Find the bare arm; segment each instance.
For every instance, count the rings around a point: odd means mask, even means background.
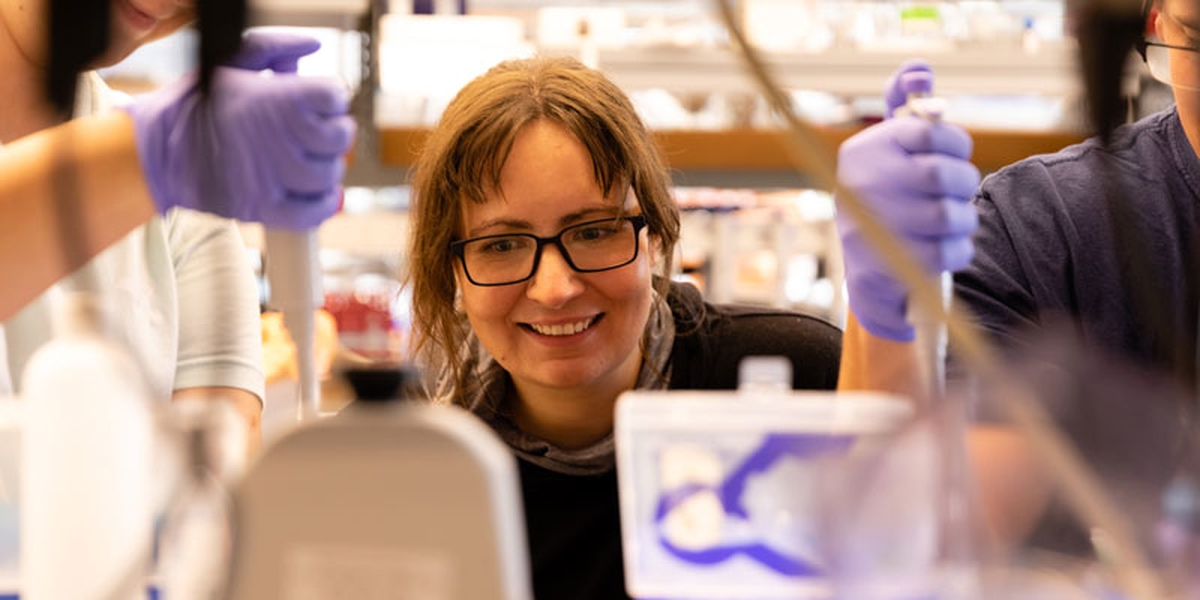
[[[58,280],[67,275],[138,226],[152,218],[156,211],[141,171],[131,119],[120,111],[98,116],[79,119],[17,140],[0,150],[0,272],[5,275],[6,284],[0,287],[0,321],[6,320]],[[78,224],[70,235],[76,250],[71,253],[61,234],[63,223]],[[56,192],[65,188],[66,206],[57,205]],[[66,187],[71,179],[63,175],[70,170],[76,175],[74,190]]]
[[[1023,434],[1008,426],[974,425],[967,433],[967,450],[979,502],[980,516],[993,540],[1003,548],[1010,548],[1021,544],[1032,531],[1050,502],[1055,487],[1049,475]]]
[[[913,398],[919,384],[915,344],[898,342],[875,336],[860,325],[851,311],[847,317],[843,340],[838,389],[842,391],[859,390],[884,391]]]
[[[222,387],[178,389],[172,396],[173,401],[191,400],[195,399],[207,401],[226,402],[235,409],[247,427],[246,452],[246,459],[252,459],[260,448],[262,439],[261,428],[262,402],[255,394],[238,388]]]

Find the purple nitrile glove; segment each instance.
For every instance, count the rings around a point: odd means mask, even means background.
[[[138,99],[126,108],[133,120],[139,156],[150,192],[160,213],[177,206],[268,226],[289,229],[312,229],[336,212],[340,199],[340,182],[344,169],[344,157],[353,139],[356,125],[348,113],[347,91],[333,80],[296,76],[296,60],[316,50],[320,44],[311,38],[284,34],[251,33],[246,36],[241,53],[227,66],[216,69],[210,96],[202,98],[194,75]],[[264,76],[259,69],[275,69],[273,76]]]
[[[922,59],[912,59],[902,64],[890,78],[885,88],[886,118],[894,117],[895,110],[907,102],[909,94],[928,94],[932,92],[934,80],[932,70],[928,63]]]
[[[845,141],[840,147],[837,173],[840,187],[854,191],[884,224],[907,244],[930,274],[964,269],[974,254],[971,236],[978,224],[978,215],[970,202],[981,179],[978,170],[969,161],[973,143],[967,132],[956,126],[911,116],[899,116],[867,128]],[[909,291],[892,276],[853,220],[840,212],[836,221],[842,239],[850,308],[862,326],[874,335],[897,341],[912,341],[915,333],[906,316]]]

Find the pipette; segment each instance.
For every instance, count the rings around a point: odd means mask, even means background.
[[[945,367],[947,356],[948,333],[944,320],[920,310],[915,310],[911,304],[907,317],[915,328],[917,357],[922,380],[922,388],[930,402],[944,398],[946,389],[946,374]],[[934,123],[940,122],[947,105],[945,99],[931,96],[928,92],[910,92],[905,103],[893,112],[897,115],[912,115]],[[936,275],[943,308],[948,310],[952,299],[952,274],[947,270]]]
[[[916,334],[915,340],[918,364],[921,372],[923,390],[931,401],[938,401],[945,397],[946,389],[946,368],[948,337],[946,323],[941,319],[919,310],[910,310],[908,319],[914,326]],[[943,309],[948,309],[952,298],[952,274],[948,271],[942,271],[937,277]]]
[[[283,313],[285,327],[289,333],[296,349],[297,371],[300,395],[297,411],[298,420],[316,417],[320,404],[320,392],[314,357],[315,330],[314,311],[324,303],[320,277],[317,230],[297,231],[267,228],[264,233],[266,257],[266,274],[270,287],[272,304]]]
[[[939,506],[941,538],[941,558],[949,564],[964,567],[973,564],[968,468],[965,462],[965,414],[960,404],[948,402],[946,391],[946,370],[948,330],[945,318],[914,308],[911,302],[907,317],[914,327],[917,358],[924,399],[933,410],[936,431],[943,447],[939,458],[944,487]],[[896,109],[895,114],[916,116],[932,123],[939,123],[946,109],[946,101],[942,98],[933,97],[927,92],[909,92],[905,105]],[[948,313],[953,296],[952,272],[943,271],[933,276],[939,289],[942,308]],[[962,577],[949,579],[944,583],[955,597],[967,596],[972,584],[970,567],[960,570]]]

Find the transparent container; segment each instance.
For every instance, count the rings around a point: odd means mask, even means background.
[[[830,501],[823,483],[859,446],[894,431],[913,416],[909,401],[876,394],[769,391],[753,392],[626,392],[617,403],[615,436],[627,591],[637,598],[818,598],[832,595],[826,556],[827,542],[822,522]],[[930,507],[931,486],[905,487],[889,493],[896,504]],[[914,534],[907,541],[917,540],[933,520],[927,519],[907,524],[904,532],[888,531],[890,543],[898,533]]]
[[[411,328],[410,301],[406,291],[402,289],[396,274],[396,269],[385,261],[350,255],[342,255],[325,265],[325,309],[331,313],[337,323],[339,342],[346,349],[368,359],[386,362],[400,362],[407,346]]]
[[[15,595],[18,588],[19,564],[19,515],[21,442],[19,425],[21,404],[14,399],[0,398],[0,599]]]

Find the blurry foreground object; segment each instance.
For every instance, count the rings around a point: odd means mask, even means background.
[[[283,379],[295,380],[297,376],[296,353],[295,346],[283,322],[283,314],[278,312],[266,312],[261,317],[265,381],[269,385]],[[324,310],[319,310],[314,313],[315,325],[315,354],[317,370],[322,380],[328,376],[338,350],[339,339],[336,322],[331,314]]]
[[[149,397],[140,368],[122,344],[113,342],[104,328],[113,322],[111,315],[115,308],[90,293],[63,295],[55,309],[55,338],[40,348],[25,366],[23,400],[25,410],[21,448],[20,568],[22,597],[49,600],[64,598],[133,598],[140,592],[151,555],[153,509],[151,467],[155,449],[154,424]]]
[[[829,543],[825,526],[831,506],[849,499],[827,497],[826,484],[852,457],[904,426],[912,417],[911,404],[899,398],[870,394],[840,395],[772,389],[756,385],[737,392],[627,392],[618,402],[615,432],[627,590],[634,597],[675,598],[829,598],[836,575],[838,545]],[[891,580],[897,597],[920,597],[934,591],[932,575],[937,565],[936,460],[930,443],[897,449],[877,488],[889,491],[875,496],[890,506],[889,518],[859,522],[853,532],[857,542],[891,558],[873,564],[875,578]]]
[[[192,399],[174,403],[169,414],[169,430],[173,435],[168,449],[173,456],[175,465],[170,497],[163,511],[157,550],[158,584],[164,597],[174,600],[209,600],[223,595],[228,573],[232,539],[232,501],[227,488],[241,474],[245,453],[245,426],[234,409],[225,403]]]
[[[283,312],[266,312],[261,315],[264,372],[266,384],[262,420],[264,440],[270,442],[276,435],[289,429],[298,421],[301,399],[296,347],[285,325]],[[334,414],[351,399],[338,394],[333,398],[326,397],[328,387],[340,387],[340,382],[329,374],[339,371],[339,363],[357,364],[365,361],[342,348],[334,317],[325,310],[316,310],[314,314],[314,340],[313,351],[315,371],[322,390],[318,414]]]
[[[977,426],[1018,438],[1028,462],[1005,456],[1011,468],[997,477],[997,471],[957,473],[940,457],[962,431],[945,425],[946,412],[961,403],[963,390],[950,388],[951,401],[915,415],[906,401],[875,395],[820,395],[768,389],[730,393],[628,393],[618,404],[616,436],[628,592],[639,598],[850,598],[861,600],[925,597],[1011,599],[1123,598],[1112,568],[1115,536],[1075,515],[1062,499],[1057,476],[1030,448],[1024,433],[999,417],[998,398],[981,393]],[[1058,430],[1073,444],[1130,524],[1135,542],[1164,586],[1163,594],[1146,598],[1195,598],[1200,586],[1200,466],[1194,404],[1187,393],[1162,374],[1111,359],[1069,342],[1071,334],[1052,328],[1053,334],[1033,345],[1011,369],[1012,376],[1029,382]],[[959,494],[959,504],[943,500],[951,492]]]
[[[1074,327],[1047,325],[1041,337],[1032,338],[1012,367],[1012,376],[1030,382],[1050,417],[1093,471],[1130,523],[1138,543],[1168,587],[1167,598],[1195,598],[1200,591],[1200,565],[1197,560],[1200,543],[1200,498],[1195,483],[1200,480],[1200,435],[1194,394],[1174,380],[1169,372],[1134,363],[1080,342]],[[1089,593],[1101,593],[1116,587],[1103,571],[1110,558],[1111,535],[1101,527],[1083,521],[1063,504],[1059,483],[1041,462],[1034,461],[1031,469],[1002,484],[982,479],[980,499],[995,530],[998,523],[1011,531],[1000,533],[1019,543],[999,548],[1004,563],[1037,569],[1053,569],[1089,588]],[[1017,527],[1011,509],[1022,496],[1035,496],[1036,480],[1050,483],[1048,505],[1039,508],[1032,519]],[[982,427],[1016,430],[1002,418],[1002,400],[980,389],[977,419]]]
[[[283,598],[423,598],[452,600],[527,600],[531,598],[528,556],[515,459],[489,428],[460,409],[399,401],[408,376],[368,371],[375,384],[358,386],[359,401],[334,418],[305,424],[268,447],[235,494],[236,531],[231,597],[238,599]]]

